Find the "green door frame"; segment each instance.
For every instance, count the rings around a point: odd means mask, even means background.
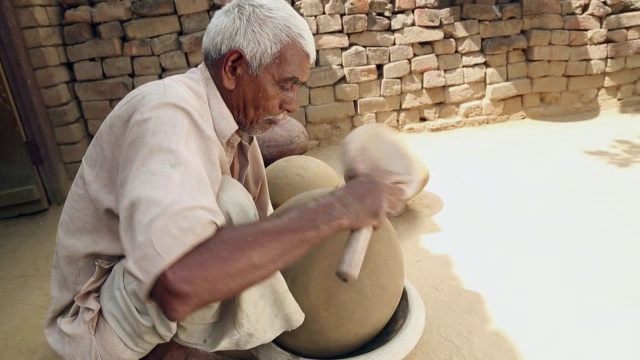
[[[27,50],[21,28],[18,22],[16,13],[11,0],[1,0],[0,5],[0,59],[5,69],[8,83],[12,90],[17,108],[27,139],[36,143],[42,161],[38,161],[37,167],[48,197],[52,203],[63,204],[69,189],[69,181],[51,123],[49,119]]]

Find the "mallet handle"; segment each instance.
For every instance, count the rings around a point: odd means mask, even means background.
[[[354,281],[358,278],[368,246],[370,240],[373,232],[373,227],[369,226],[353,231],[350,235],[344,252],[338,264],[336,271],[337,277],[344,282]]]

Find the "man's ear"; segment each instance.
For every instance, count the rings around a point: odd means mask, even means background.
[[[232,91],[237,85],[240,77],[248,73],[249,67],[246,56],[242,50],[236,49],[232,49],[223,57],[222,74],[222,83],[225,88]]]

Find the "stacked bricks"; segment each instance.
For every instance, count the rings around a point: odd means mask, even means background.
[[[371,122],[383,123],[407,131],[444,128],[457,122],[477,124],[526,116],[564,115],[610,105],[640,96],[640,12],[626,1],[602,0],[294,0],[289,2],[306,20],[314,36],[318,56],[307,83],[299,91],[299,111],[291,115],[307,127],[311,139],[329,142],[342,139],[352,128]],[[33,37],[48,44],[33,46],[58,50],[59,60],[38,62],[37,68],[65,65],[70,74],[58,83],[45,85],[47,89],[67,89],[68,95],[63,103],[52,105],[54,117],[68,114],[67,122],[56,121],[57,126],[85,122],[88,136],[94,135],[105,117],[129,91],[150,81],[186,71],[202,61],[200,46],[204,30],[215,10],[224,5],[225,0],[133,0],[129,1],[61,0],[66,9],[56,28],[38,31]],[[13,0],[19,3],[34,1],[40,4],[51,0]]]
[[[75,175],[89,142],[78,104],[74,97],[72,85],[73,75],[67,64],[67,58],[64,46],[64,38],[62,28],[64,8],[55,0],[13,0],[18,22],[22,29],[26,46],[34,71],[37,83],[41,90],[45,106],[48,112],[67,173],[71,176]]]

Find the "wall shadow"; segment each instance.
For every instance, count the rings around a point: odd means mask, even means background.
[[[607,163],[621,168],[625,168],[640,164],[640,140],[635,141],[623,139],[615,139],[609,146],[609,148],[605,150],[595,150],[585,151],[586,154],[593,156]]]
[[[521,357],[514,343],[501,331],[495,330],[482,293],[465,289],[463,283],[454,272],[453,262],[448,255],[437,255],[421,247],[421,236],[437,233],[442,230],[433,217],[444,208],[444,203],[438,195],[424,191],[409,202],[408,212],[398,217],[390,219],[400,239],[405,258],[405,270],[407,279],[416,287],[423,299],[426,311],[426,325],[418,345],[406,359],[410,360],[479,359],[519,360]]]

